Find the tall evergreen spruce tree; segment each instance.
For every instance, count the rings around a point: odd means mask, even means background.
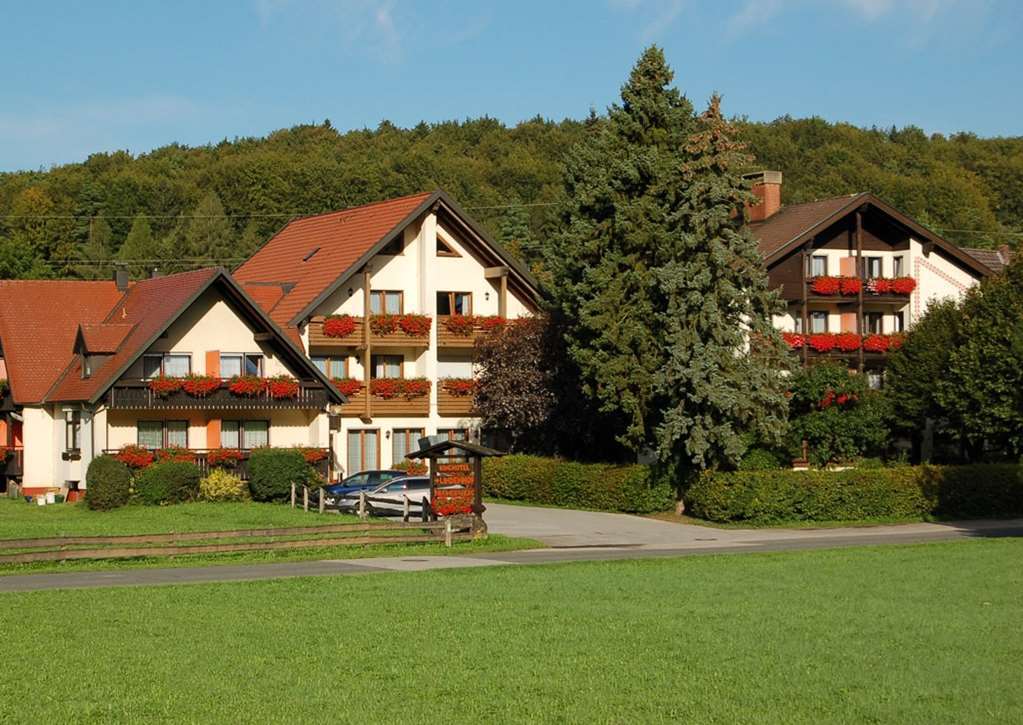
[[[659,49],[654,46],[643,53],[622,91],[622,105],[610,107],[607,122],[590,124],[588,138],[570,153],[565,174],[566,202],[561,216],[565,231],[552,243],[546,261],[553,278],[554,307],[563,325],[570,355],[577,365],[584,390],[607,412],[619,414],[619,441],[636,452],[653,448],[662,462],[684,473],[739,460],[746,431],[772,441],[780,439],[786,410],[783,373],[787,358],[769,315],[778,306],[777,296],[768,291],[766,273],[754,240],[743,225],[742,206],[753,199],[738,174],[746,158],[714,100],[709,111],[697,120],[688,101],[669,85],[674,77]]]
[[[227,260],[237,255],[236,235],[230,221],[227,217],[221,200],[215,192],[210,191],[203,198],[195,209],[191,218],[188,222],[181,240],[179,251],[181,257]]]
[[[161,257],[161,248],[159,242],[154,238],[149,221],[145,216],[137,215],[134,219],[130,230],[117,254],[118,260],[128,263],[129,274],[134,278],[143,278],[148,277],[152,269],[158,266],[157,260]]]
[[[77,263],[74,267],[75,274],[84,279],[104,279],[110,272],[109,263],[113,256],[112,249],[112,232],[110,226],[102,215],[89,220],[88,226],[87,239],[76,251]]]

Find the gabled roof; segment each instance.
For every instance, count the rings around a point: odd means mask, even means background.
[[[1012,252],[1006,245],[998,249],[991,249],[961,248],[967,253],[997,273],[1001,272],[1011,263],[1013,256]]]
[[[441,189],[340,211],[294,220],[287,225],[235,271],[235,277],[251,292],[258,286],[279,285],[283,296],[263,291],[258,293],[273,305],[267,308],[276,323],[289,328],[303,323],[319,305],[410,225],[432,210],[443,209],[514,272],[518,279],[538,297],[538,285],[526,268],[495,241]]]
[[[257,331],[270,334],[281,357],[292,370],[300,371],[324,385],[335,402],[345,401],[327,379],[280,328],[263,311],[222,268],[210,268],[135,282],[123,293],[111,282],[75,282],[45,283],[13,280],[0,282],[0,331],[15,401],[18,405],[76,401],[96,402],[200,295],[215,284]],[[110,353],[89,378],[82,378],[80,357],[74,352],[79,341],[92,353]]]
[[[0,334],[14,401],[19,404],[40,402],[66,366],[73,349],[80,323],[100,323],[123,294],[112,281],[62,281],[0,280]]]
[[[800,245],[857,209],[866,206],[873,207],[910,231],[916,238],[933,243],[938,248],[982,276],[989,276],[993,270],[977,258],[923,226],[908,216],[869,192],[837,197],[801,204],[787,205],[764,221],[749,226],[759,241],[759,246],[768,267],[779,261]]]

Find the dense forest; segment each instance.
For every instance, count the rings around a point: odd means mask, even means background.
[[[536,118],[511,127],[489,118],[399,128],[385,121],[374,130],[339,132],[328,122],[277,131],[264,138],[247,138],[194,148],[174,144],[137,156],[124,152],[94,154],[86,161],[43,170],[0,173],[0,277],[107,277],[114,259],[129,261],[135,275],[155,266],[167,271],[213,263],[233,266],[291,218],[438,187],[448,190],[468,211],[528,260],[537,261],[556,221],[555,210],[563,191],[563,160],[574,143],[607,121],[603,115],[557,122]],[[981,247],[1018,243],[1023,231],[1023,137],[983,139],[970,134],[928,136],[918,129],[862,129],[846,124],[784,117],[769,123],[735,122],[760,167],[785,172],[784,200],[787,204],[869,189],[961,245]]]

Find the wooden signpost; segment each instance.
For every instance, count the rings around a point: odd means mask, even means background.
[[[430,474],[430,501],[435,516],[472,516],[472,532],[477,535],[486,534],[486,525],[483,519],[485,508],[482,501],[482,458],[487,457],[503,456],[504,453],[467,441],[447,440],[431,444],[430,439],[420,439],[421,450],[407,454],[407,459],[428,459]]]

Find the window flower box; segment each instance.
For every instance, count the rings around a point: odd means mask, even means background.
[[[182,388],[183,380],[180,378],[161,375],[149,380],[148,384],[150,391],[161,397],[166,397],[178,391]]]
[[[363,382],[352,378],[335,378],[331,381],[339,391],[346,397],[351,397],[357,394],[363,389]]]
[[[426,315],[414,314],[404,314],[399,317],[397,321],[397,325],[402,332],[411,337],[423,338],[429,336],[432,325],[432,319]]]
[[[230,392],[235,395],[247,397],[255,397],[264,391],[266,382],[264,379],[253,375],[233,376],[228,382],[227,387]]]
[[[303,447],[305,448],[299,448],[306,462],[311,465],[318,463],[326,459],[328,454],[326,450],[321,448]]]
[[[790,332],[783,332],[782,337],[784,341],[789,347],[790,349],[795,350],[802,349],[806,343],[806,337],[800,333]]]
[[[852,352],[860,349],[862,342],[860,335],[848,332],[835,335],[835,347],[842,352]]]
[[[452,395],[461,397],[470,396],[475,392],[476,387],[476,383],[475,379],[469,378],[447,378],[441,381],[442,389]]]
[[[322,331],[325,336],[335,338],[339,338],[346,337],[354,333],[357,327],[355,319],[350,315],[330,315],[325,318],[322,325]]]
[[[866,286],[866,291],[871,294],[878,295],[909,295],[915,290],[917,282],[913,277],[879,278],[868,279]]]
[[[133,469],[142,469],[147,467],[153,463],[155,459],[154,453],[150,450],[137,445],[128,444],[122,447],[113,457]]]
[[[189,449],[178,446],[168,446],[168,447],[157,450],[155,455],[158,462],[176,462],[195,463],[195,453]]]
[[[374,396],[387,400],[394,399],[400,397],[410,400],[428,395],[430,390],[430,380],[423,378],[400,379],[396,378],[381,378],[370,381],[370,393]]]
[[[807,341],[808,346],[817,352],[829,352],[835,348],[836,344],[836,336],[831,333],[816,333],[808,336]]]
[[[219,378],[209,375],[200,375],[194,374],[185,377],[181,383],[181,388],[190,395],[197,397],[205,397],[220,388],[222,383]]]
[[[299,384],[297,380],[288,376],[281,375],[265,379],[265,389],[270,398],[275,399],[284,399],[297,397],[299,392]]]
[[[485,332],[489,332],[493,330],[501,328],[507,323],[507,319],[497,315],[491,316],[482,316],[477,318],[477,325]]]
[[[209,451],[206,455],[207,463],[211,466],[229,468],[235,468],[244,457],[244,453],[240,449],[226,448],[217,448]]]
[[[447,330],[456,335],[464,337],[468,337],[472,335],[476,326],[476,318],[471,315],[460,315],[456,314],[448,317],[444,323]]]

